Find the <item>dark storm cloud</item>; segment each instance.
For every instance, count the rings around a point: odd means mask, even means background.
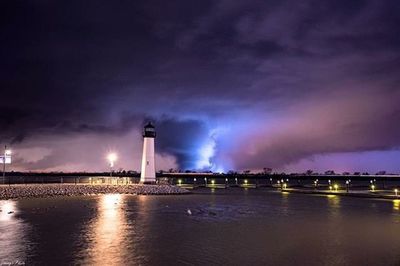
[[[206,126],[203,122],[196,120],[185,120],[181,121],[171,118],[165,118],[155,121],[157,133],[157,148],[158,152],[171,154],[176,157],[178,165],[183,169],[193,169],[196,167],[196,163],[199,159],[198,151],[205,138],[208,136],[208,130]]]
[[[230,153],[235,167],[242,168],[262,168],[264,158],[277,154],[271,164],[279,166],[316,154],[345,151],[365,151],[379,149],[392,149],[398,147],[398,109],[393,102],[400,101],[398,93],[400,62],[400,5],[395,1],[220,1],[184,1],[7,1],[2,4],[1,24],[0,77],[1,96],[0,116],[1,138],[6,142],[28,147],[38,145],[38,136],[46,135],[75,138],[82,135],[122,136],[129,130],[139,130],[144,121],[151,116],[157,123],[159,152],[174,155],[181,167],[190,167],[197,158],[197,149],[208,135],[206,123],[223,125],[237,117],[246,121],[258,121],[258,131],[266,133],[256,138],[260,148],[245,157],[237,156],[245,146],[237,141],[245,137],[246,132],[236,132],[229,137],[233,144],[226,150],[217,152],[223,157]],[[337,123],[345,114],[333,111],[327,115],[334,124],[324,124],[325,117],[314,118],[325,127],[314,135],[312,126],[307,123],[312,112],[301,112],[303,107],[293,107],[301,104],[315,108],[314,113],[324,109],[324,102],[341,107],[340,98],[331,94],[349,91],[349,101],[344,104],[348,113],[371,109],[375,115],[371,120],[364,114],[349,117],[345,123]],[[283,121],[299,121],[308,126],[294,134],[269,133],[268,123],[283,123]],[[367,109],[357,98],[362,94],[370,103]],[[363,132],[370,132],[363,141],[359,141]],[[380,96],[380,104],[373,103],[375,95]],[[301,144],[308,136],[312,136],[305,146]],[[57,151],[63,161],[71,160]],[[58,160],[50,166],[57,167]]]

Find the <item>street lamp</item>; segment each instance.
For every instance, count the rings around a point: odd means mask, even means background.
[[[11,153],[12,153],[10,149],[7,149],[7,146],[5,146],[4,151],[4,155],[0,157],[2,157],[3,167],[3,185],[5,182],[5,176],[6,168],[6,164],[11,164]],[[9,184],[10,186],[10,181]]]
[[[395,190],[394,188],[395,196],[398,197],[398,189],[396,188]]]
[[[117,155],[115,153],[111,153],[109,154],[108,154],[107,158],[109,162],[110,170],[110,177],[112,177],[112,169],[114,166],[114,164],[117,159]]]

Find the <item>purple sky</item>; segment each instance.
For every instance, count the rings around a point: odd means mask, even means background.
[[[198,169],[220,171],[271,168],[277,171],[333,170],[337,171],[400,172],[400,5],[398,1],[223,1],[44,1],[10,1],[3,2],[1,14],[0,127],[1,143],[10,145],[14,152],[13,170],[52,171],[99,171],[107,169],[106,154],[114,150],[119,157],[116,167],[128,170],[139,170],[142,145],[141,128],[146,121],[154,121],[156,128],[157,169]]]

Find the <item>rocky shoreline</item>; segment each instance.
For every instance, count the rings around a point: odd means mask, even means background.
[[[80,184],[76,185],[72,184],[36,184],[34,185],[16,185],[8,186],[6,185],[0,186],[0,200],[27,198],[37,198],[61,196],[97,195],[100,194],[120,194],[143,195],[169,195],[184,194],[191,193],[187,190],[174,185],[143,185],[139,184],[123,185],[96,185]]]

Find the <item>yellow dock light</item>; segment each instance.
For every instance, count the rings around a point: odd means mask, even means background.
[[[375,189],[375,185],[373,185],[375,184],[371,185],[371,189],[374,193]]]
[[[247,184],[248,182],[247,178],[245,181],[244,179],[244,183]]]
[[[329,189],[331,192],[332,190],[332,186],[330,184]]]
[[[180,178],[178,181],[179,185],[181,185],[182,184],[182,180]]]
[[[334,187],[335,191],[337,192],[339,187],[338,184],[335,184]]]
[[[398,189],[397,188],[395,189],[394,190],[396,197],[398,196]]]
[[[211,180],[211,182],[214,186],[215,183],[215,180]]]
[[[286,189],[287,188],[287,184],[285,183],[283,183],[283,189]]]

